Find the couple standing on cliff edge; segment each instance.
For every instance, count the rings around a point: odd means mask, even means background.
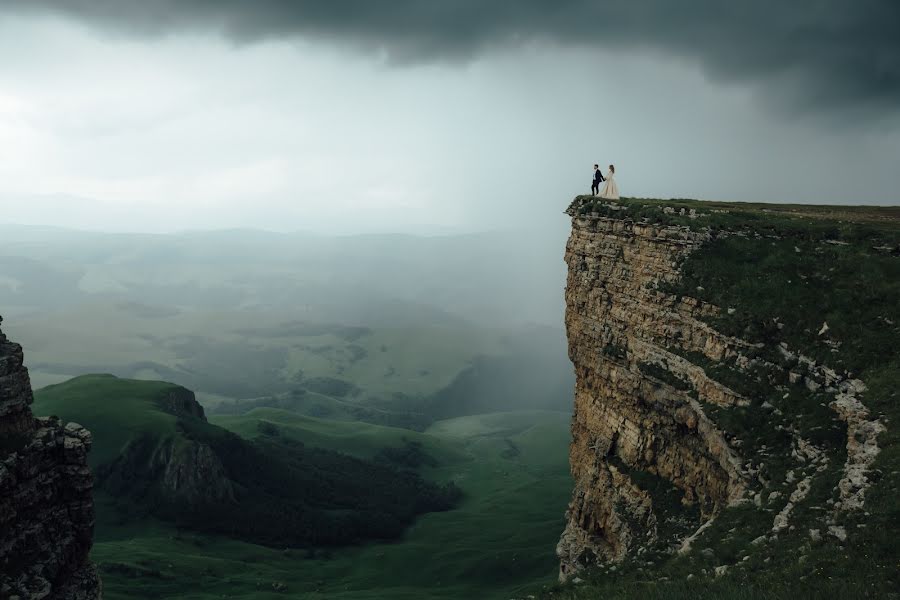
[[[609,165],[609,170],[605,178],[600,170],[598,164],[594,164],[594,174],[591,189],[594,196],[598,195],[598,191],[601,198],[615,200],[619,200],[619,193],[617,185],[614,179],[615,169],[614,165]],[[599,188],[601,182],[605,182],[601,191]]]

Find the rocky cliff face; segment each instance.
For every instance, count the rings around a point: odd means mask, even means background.
[[[865,489],[867,468],[878,451],[875,440],[883,425],[870,419],[857,397],[866,386],[781,346],[784,364],[775,364],[758,357],[758,345],[723,334],[709,324],[724,310],[686,295],[666,292],[679,278],[682,261],[710,240],[711,232],[701,227],[644,223],[618,214],[620,205],[604,205],[605,214],[584,214],[577,202],[569,209],[573,228],[564,254],[568,267],[565,322],[576,378],[570,461],[575,486],[567,514],[567,523],[557,548],[563,581],[585,566],[619,561],[661,548],[664,552],[684,551],[725,507],[761,502],[766,496],[782,510],[773,509],[758,544],[788,528],[792,509],[807,495],[812,479],[829,465],[824,452],[789,424],[772,423],[798,466],[774,484],[762,457],[746,452],[739,437],[711,417],[714,413],[744,407],[772,407],[761,398],[744,394],[708,376],[709,365],[730,364],[737,373],[766,372],[762,379],[788,394],[783,383],[832,394],[832,409],[851,429],[837,507],[862,506],[852,491]]]
[[[75,423],[64,425],[56,418],[36,418],[31,414],[32,391],[21,347],[11,342],[0,331],[0,598],[87,600],[100,597],[100,580],[88,557],[92,542],[94,519],[92,493],[92,478],[86,458],[91,445],[91,434]]]
[[[154,401],[159,409],[180,419],[176,435],[163,436],[151,435],[138,436],[125,445],[113,461],[97,468],[98,487],[116,496],[144,501],[153,496],[166,503],[175,502],[193,506],[235,504],[235,486],[228,476],[220,458],[209,444],[193,439],[183,428],[192,423],[201,428],[208,423],[203,408],[196,399],[194,392],[179,386],[172,386]]]

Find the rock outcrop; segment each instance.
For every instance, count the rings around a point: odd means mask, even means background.
[[[692,292],[669,293],[681,279],[681,266],[690,255],[712,240],[710,228],[646,222],[626,216],[627,207],[616,203],[603,204],[602,211],[584,213],[577,199],[568,212],[572,218],[572,231],[564,254],[568,269],[565,325],[576,378],[570,464],[575,486],[557,552],[563,582],[585,566],[617,561],[652,550],[687,552],[724,508],[752,502],[759,508],[765,492],[769,504],[759,510],[776,513],[768,535],[773,539],[791,526],[792,511],[807,498],[812,482],[830,466],[823,448],[811,444],[783,413],[757,394],[745,395],[707,376],[709,365],[730,368],[732,386],[753,380],[779,390],[778,397],[788,398],[789,385],[810,394],[828,394],[835,399],[829,405],[848,427],[847,458],[834,511],[860,509],[868,482],[867,473],[878,451],[877,436],[885,428],[856,397],[866,389],[862,381],[838,373],[780,344],[780,362],[756,344],[721,333],[710,324],[723,315],[723,309],[689,296]],[[719,411],[770,410],[768,426],[784,435],[795,468],[786,473],[775,492],[760,456],[741,456],[742,441],[713,418]],[[834,527],[836,512],[824,512],[823,527]],[[701,218],[694,210],[686,218]],[[717,231],[718,236],[733,235],[728,231]],[[681,503],[673,508],[673,496]]]
[[[220,458],[209,445],[182,437],[171,437],[160,439],[150,436],[143,436],[130,441],[115,460],[98,468],[97,477],[100,488],[118,497],[142,500],[152,496],[165,503],[182,503],[189,506],[232,504],[236,502],[234,484],[228,477]]]
[[[10,342],[0,330],[0,598],[83,600],[99,598],[101,589],[99,577],[88,556],[92,543],[94,520],[91,473],[87,465],[87,455],[91,445],[91,433],[75,423],[64,425],[56,418],[35,418],[31,412],[32,393],[28,372],[24,366],[22,347]]]
[[[624,470],[638,470],[666,479],[683,492],[684,502],[698,504],[705,515],[741,498],[745,486],[739,458],[703,411],[698,399],[724,406],[743,402],[739,394],[708,378],[703,371],[669,350],[674,347],[719,359],[735,352],[742,342],[722,336],[697,318],[718,310],[691,299],[678,299],[657,291],[656,284],[677,278],[679,260],[702,242],[705,236],[682,228],[657,228],[614,219],[575,218],[565,255],[569,268],[566,292],[566,324],[570,354],[577,376],[570,460],[576,488],[567,514],[568,522],[557,549],[563,578],[593,560],[620,560],[628,553],[636,540],[655,537],[656,518],[650,496]],[[656,377],[664,372],[674,379],[666,381]]]

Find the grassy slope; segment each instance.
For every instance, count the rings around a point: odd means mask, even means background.
[[[669,222],[688,225],[705,223],[715,225],[744,226],[752,222],[771,222],[773,217],[780,218],[806,217],[859,224],[868,223],[882,223],[894,228],[900,220],[900,206],[854,206],[733,202],[706,201],[685,199],[622,198],[617,204],[629,207],[629,218],[646,216],[653,222]],[[594,211],[604,212],[605,199],[583,195],[576,197],[573,204],[582,214]],[[676,214],[666,214],[661,210],[665,207],[670,207],[679,212],[681,208],[708,213],[705,220],[698,221]]]
[[[159,438],[176,434],[176,417],[160,410],[154,402],[162,393],[178,387],[169,383],[152,381],[136,382],[116,378],[110,375],[84,375],[64,383],[47,387],[36,391],[33,412],[41,416],[56,415],[68,420],[75,420],[93,431],[94,445],[89,457],[91,467],[110,462],[128,442],[139,434],[150,433]],[[72,414],[71,404],[78,405],[77,415]]]
[[[406,441],[421,442],[426,452],[442,463],[457,462],[463,457],[461,445],[451,440],[438,439],[433,436],[401,428],[387,427],[361,422],[328,420],[305,416],[291,411],[271,408],[258,408],[239,416],[211,416],[210,421],[247,439],[253,439],[262,435],[260,427],[265,423],[275,425],[282,436],[298,440],[308,445],[338,451],[365,459],[372,459],[383,447],[399,447]]]
[[[108,376],[87,376],[37,392],[36,412],[57,414],[68,420],[77,419],[94,432],[96,454],[90,458],[102,485],[97,489],[115,496],[122,519],[140,520],[151,514],[195,531],[219,533],[258,543],[302,547],[308,544],[345,545],[364,539],[395,539],[422,512],[445,509],[455,504],[457,491],[425,482],[413,474],[399,473],[387,464],[362,461],[341,453],[311,448],[276,434],[249,441],[219,427],[191,417],[175,418],[163,413],[163,396],[175,386],[158,382],[123,380]],[[233,485],[235,502],[220,502],[202,506],[166,492],[161,483],[157,451],[167,453],[188,447],[193,441],[208,445],[219,459]]]
[[[588,206],[586,212],[633,217],[653,222],[745,231],[746,238],[720,237],[691,255],[682,267],[683,279],[669,290],[736,310],[712,321],[720,330],[766,344],[759,354],[777,360],[775,348],[780,341],[841,371],[850,370],[870,387],[861,400],[889,426],[879,438],[881,450],[870,476],[875,482],[866,495],[866,512],[843,515],[838,522],[848,530],[847,544],[826,535],[822,541],[812,541],[806,531],[822,527],[822,508],[834,492],[844,458],[845,428],[826,407],[830,396],[787,385],[777,388],[730,371],[727,365],[706,365],[707,372],[755,400],[749,408],[712,411],[719,423],[746,441],[743,453],[759,452],[765,441],[773,472],[783,468],[777,440],[763,432],[772,418],[758,408],[765,399],[786,413],[805,436],[826,448],[832,460],[828,469],[816,480],[807,499],[796,508],[791,521],[797,528],[781,535],[778,543],[753,547],[748,542],[771,528],[771,516],[745,506],[725,511],[687,556],[667,559],[651,566],[637,562],[621,565],[615,570],[595,570],[584,575],[585,584],[550,588],[543,596],[564,599],[685,598],[897,598],[900,581],[897,570],[900,548],[894,533],[900,529],[900,437],[894,424],[900,422],[900,343],[900,208],[737,205],[691,201],[656,201],[629,199],[621,203],[628,209],[614,212],[602,206]],[[708,214],[696,219],[662,212],[664,205]],[[723,577],[713,578],[711,567],[740,561],[750,557]],[[711,545],[715,555],[706,559],[698,550]],[[823,321],[827,321],[831,331],[818,335]],[[711,213],[711,208],[730,212]]]
[[[102,565],[106,598],[169,597],[174,594],[182,598],[281,598],[285,597],[366,599],[397,598],[507,598],[524,587],[553,581],[556,569],[554,547],[563,523],[562,515],[571,489],[567,463],[568,416],[562,413],[540,412],[478,416],[437,423],[431,431],[421,434],[377,426],[307,420],[285,412],[262,410],[243,418],[225,417],[219,423],[254,436],[259,418],[275,424],[284,435],[333,448],[346,447],[361,456],[370,456],[386,445],[394,445],[403,437],[421,440],[431,453],[449,461],[429,471],[429,478],[456,481],[468,495],[458,510],[421,516],[400,542],[328,551],[280,551],[209,536],[181,534],[166,526],[150,523],[141,528],[100,520],[93,558]],[[273,584],[286,586],[280,593]]]
[[[400,406],[393,406],[389,403],[387,409],[379,406],[380,402],[340,398],[305,390],[298,390],[293,392],[244,400],[232,400],[214,399],[211,403],[206,396],[197,398],[207,409],[210,417],[239,416],[258,409],[278,409],[298,415],[303,415],[332,421],[361,422],[422,430],[431,420],[422,410],[422,401],[418,399],[409,399],[410,408],[405,410]]]
[[[108,495],[97,493],[98,522],[93,558],[101,566],[107,599],[168,597],[193,598],[245,597],[374,598],[504,598],[525,586],[552,582],[557,564],[553,550],[563,523],[562,517],[571,487],[567,465],[568,415],[561,413],[535,411],[484,415],[440,422],[424,433],[360,423],[325,421],[274,409],[259,409],[240,417],[215,417],[214,422],[250,439],[260,435],[259,424],[263,422],[276,426],[281,436],[363,457],[373,457],[381,448],[400,446],[405,440],[418,441],[440,464],[422,470],[429,479],[457,482],[467,495],[459,509],[420,517],[399,543],[380,543],[351,548],[309,551],[273,549],[216,536],[188,533],[151,518],[121,521]],[[145,404],[158,384],[141,382],[148,396],[136,397],[112,377],[90,376],[75,380],[89,412],[79,411],[79,418],[96,432],[98,456],[109,457],[126,440],[117,430],[117,422],[133,420],[134,411],[148,412]],[[50,388],[37,392],[37,414],[58,413],[69,418],[60,391]],[[108,412],[109,404],[91,400],[98,387],[122,400],[115,405],[125,412]],[[154,417],[147,419],[147,427],[157,427]],[[174,419],[160,421],[174,428]]]

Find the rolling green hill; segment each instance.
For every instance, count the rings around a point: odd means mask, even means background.
[[[211,425],[222,435],[233,430],[248,447],[280,438],[279,453],[293,444],[331,454],[336,450],[368,461],[369,468],[384,468],[396,455],[384,450],[419,448],[420,465],[409,467],[431,481],[456,483],[465,495],[460,505],[452,510],[421,515],[398,541],[339,548],[318,545],[295,549],[275,548],[242,541],[231,535],[203,533],[153,515],[122,512],[119,500],[100,484],[97,499],[97,529],[93,556],[103,575],[106,599],[174,597],[200,599],[222,598],[331,598],[344,599],[417,598],[453,599],[465,596],[499,600],[531,586],[551,583],[556,573],[554,549],[571,485],[567,466],[568,414],[560,412],[526,411],[471,416],[437,422],[424,433],[354,422],[317,419],[282,410],[261,408],[240,416],[216,416]],[[150,423],[149,430],[179,436],[178,419],[158,410],[157,392],[175,387],[157,383],[129,382],[106,376],[88,376],[38,392],[35,407],[40,414],[54,412],[93,429],[98,455],[110,457],[129,442],[115,424],[133,423],[132,433],[140,435],[141,423]],[[115,404],[119,409],[110,419],[104,416],[104,406]],[[258,523],[255,511],[242,516],[247,522]]]
[[[255,439],[265,435],[266,431],[278,431],[282,437],[296,440],[308,446],[328,449],[365,459],[373,459],[386,448],[397,448],[409,443],[421,444],[424,452],[435,459],[438,464],[458,463],[464,455],[460,443],[451,438],[445,439],[405,429],[352,421],[335,421],[305,416],[292,411],[270,408],[256,408],[241,416],[211,416],[212,422],[247,439]]]
[[[533,411],[480,415],[438,422],[422,434],[361,424],[307,420],[285,412],[260,410],[246,417],[223,417],[227,425],[256,437],[257,422],[273,422],[284,434],[338,448],[359,435],[362,441],[352,443],[353,452],[373,457],[381,446],[392,446],[404,437],[422,442],[431,454],[446,459],[439,466],[423,469],[429,478],[456,482],[466,495],[457,509],[420,516],[397,543],[371,543],[347,548],[291,550],[273,549],[221,537],[180,532],[160,521],[120,522],[101,504],[94,555],[103,575],[105,597],[112,599],[170,597],[205,600],[222,597],[256,599],[296,598],[349,600],[418,599],[451,600],[468,597],[489,600],[504,600],[554,582],[558,565],[554,552],[571,486],[567,457],[569,416],[564,413]]]
[[[93,448],[89,456],[89,463],[93,469],[111,462],[132,441],[138,437],[147,435],[162,439],[176,436],[177,415],[165,412],[158,401],[167,394],[181,389],[174,384],[149,381],[137,383],[117,378],[111,375],[88,375],[75,378],[65,383],[46,387],[36,393],[33,409],[37,415],[57,415],[84,425],[92,432],[94,440]]]
[[[395,468],[391,463],[366,461],[327,449],[308,446],[271,428],[250,441],[207,422],[191,391],[167,383],[121,380],[110,376],[84,376],[37,393],[35,410],[81,422],[94,432],[96,454],[92,458],[98,489],[114,498],[121,519],[136,519],[151,515],[187,529],[217,533],[265,544],[292,547],[354,543],[365,539],[398,537],[417,514],[451,508],[459,499],[459,490],[453,485],[441,486],[426,482],[415,473]]]

